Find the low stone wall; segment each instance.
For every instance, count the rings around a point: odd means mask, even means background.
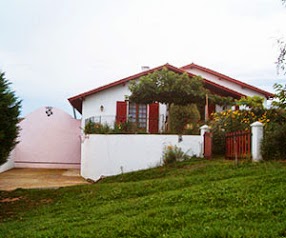
[[[83,139],[82,146],[81,175],[87,179],[97,180],[102,176],[108,176],[155,167],[162,164],[162,155],[165,146],[172,145],[176,145],[182,149],[186,153],[191,156],[195,155],[202,158],[202,136],[188,135],[182,136],[182,140],[180,143],[178,135],[100,135],[86,135]]]

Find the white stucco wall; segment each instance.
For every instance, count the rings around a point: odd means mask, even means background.
[[[101,123],[107,123],[111,126],[113,126],[115,120],[116,112],[116,102],[119,101],[124,101],[125,99],[125,95],[130,95],[130,92],[127,85],[118,85],[120,86],[113,87],[97,93],[89,96],[85,98],[83,102],[82,115],[82,127],[84,128],[86,118],[87,119],[96,116],[96,118],[102,117],[101,118]],[[100,110],[101,105],[104,107],[103,111]]]
[[[85,98],[83,102],[82,115],[82,122],[81,126],[84,128],[86,119],[93,117],[95,118],[95,122],[99,122],[103,124],[106,123],[110,126],[113,127],[115,121],[116,113],[116,101],[125,101],[125,96],[129,96],[132,94],[128,88],[128,84],[123,85],[119,85],[105,90],[89,96]],[[159,110],[159,130],[160,132],[164,125],[164,120],[166,112],[166,106],[161,104],[160,103]],[[103,106],[103,111],[100,110],[101,106]]]
[[[127,172],[145,169],[157,166],[162,163],[162,155],[164,147],[170,145],[176,145],[186,152],[190,155],[202,156],[202,136],[183,136],[183,142],[178,143],[178,135],[87,135],[84,139],[82,145],[81,175],[87,179],[97,180],[102,176],[109,176]]]
[[[56,108],[52,108],[52,115],[47,116],[45,107],[42,107],[28,115],[24,120],[20,122],[20,133],[18,139],[19,142],[15,148],[15,167],[26,168],[80,168],[81,148],[81,143],[80,136],[81,132],[80,127],[80,121],[72,118],[68,113]]]

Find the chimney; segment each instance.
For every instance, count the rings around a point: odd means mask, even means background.
[[[148,66],[141,66],[141,70],[144,71],[146,71],[150,69],[150,67]]]

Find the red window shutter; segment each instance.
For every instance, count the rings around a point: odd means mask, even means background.
[[[119,123],[126,122],[127,112],[127,103],[124,101],[117,101],[116,106],[116,121],[117,125]]]
[[[151,103],[153,104],[149,104],[149,133],[158,133],[159,125],[159,103]]]

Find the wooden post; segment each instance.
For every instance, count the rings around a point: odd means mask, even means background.
[[[206,102],[205,107],[205,121],[206,123],[209,118],[209,114],[208,110],[209,106],[208,99],[208,94],[206,94],[206,100],[205,104]]]
[[[203,157],[204,155],[204,137],[205,133],[210,131],[210,128],[206,125],[204,125],[200,127],[201,143],[202,147],[201,145],[201,150],[200,157]]]

